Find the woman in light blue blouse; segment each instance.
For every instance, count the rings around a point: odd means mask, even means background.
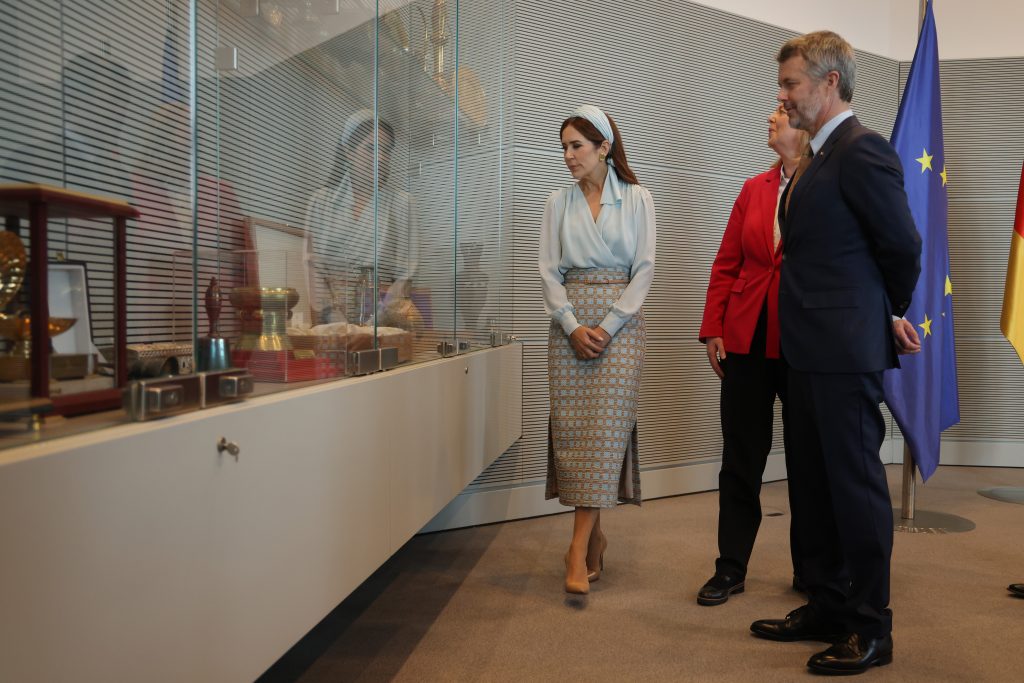
[[[558,497],[562,504],[575,507],[573,536],[566,558],[566,592],[585,594],[601,574],[607,541],[600,527],[600,508],[613,507],[619,502],[641,503],[636,431],[636,407],[645,351],[646,331],[642,305],[653,280],[655,252],[655,214],[651,194],[639,184],[628,164],[616,123],[597,107],[586,105],[575,110],[560,126],[564,162],[576,182],[551,194],[546,203],[542,225],[539,264],[547,311],[551,318],[548,349],[550,408],[547,498]]]
[[[417,265],[419,247],[412,200],[409,194],[389,181],[392,156],[397,136],[387,121],[378,118],[375,130],[374,110],[362,109],[350,115],[344,124],[333,165],[325,185],[314,192],[307,205],[306,226],[310,233],[315,266],[318,300],[328,298],[331,289],[344,291],[347,286],[356,288],[362,272],[371,283],[375,278],[383,286],[388,286],[386,299],[376,309],[382,316],[387,307],[408,296]],[[346,322],[363,325],[375,312],[371,302],[356,304],[356,310],[344,310],[344,302],[330,301],[334,305],[319,312],[319,322]]]

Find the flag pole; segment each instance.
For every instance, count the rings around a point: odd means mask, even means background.
[[[913,533],[926,533],[939,534],[969,531],[975,528],[975,524],[971,521],[956,515],[924,510],[918,512],[915,508],[916,480],[916,464],[906,439],[904,445],[901,519],[896,521],[894,509],[894,531]],[[919,36],[927,14],[929,0],[920,0],[918,31]]]
[[[904,442],[903,464],[901,518],[905,520],[913,520],[915,511],[916,477],[914,460],[909,446]],[[919,21],[917,30],[919,34],[925,18],[927,0],[919,0]]]
[[[902,493],[902,509],[901,518],[904,520],[914,520],[916,485],[915,466],[909,446],[904,443],[903,470]]]

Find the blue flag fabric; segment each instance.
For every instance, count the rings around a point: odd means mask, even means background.
[[[960,421],[959,410],[947,228],[947,174],[943,143],[937,41],[932,4],[929,0],[910,72],[895,124],[891,141],[903,164],[906,191],[910,208],[922,240],[922,271],[906,317],[918,330],[922,346],[919,354],[901,357],[902,369],[886,371],[884,381],[885,399],[905,438],[911,454],[924,480],[932,475],[939,463],[941,432]]]
[[[164,39],[161,87],[161,102],[166,103],[186,103],[188,98],[180,78],[178,58],[178,49],[177,33],[175,28],[174,19],[168,6],[166,20],[167,26]]]

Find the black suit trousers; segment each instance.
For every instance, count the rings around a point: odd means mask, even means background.
[[[892,631],[889,604],[890,561],[893,542],[892,508],[885,471],[879,456],[885,428],[879,405],[883,397],[882,372],[835,374],[800,372],[791,368],[788,373],[788,396],[786,430],[791,505],[802,555],[803,577],[810,593],[810,607],[824,618],[842,625],[846,631],[866,637],[881,637]]]
[[[786,404],[786,367],[782,360],[765,357],[767,314],[763,308],[754,334],[749,354],[729,353],[723,363],[725,375],[721,384],[720,410],[723,439],[723,454],[719,480],[719,516],[718,535],[719,557],[716,561],[716,572],[744,577],[762,516],[759,494],[767,458],[772,446],[774,407],[776,396]]]

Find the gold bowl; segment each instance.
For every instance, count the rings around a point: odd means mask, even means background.
[[[31,343],[31,320],[29,315],[10,316],[5,314],[0,314],[0,338],[11,339],[15,343],[10,355],[27,357],[30,355]],[[50,339],[65,332],[73,326],[77,320],[76,318],[50,317],[48,325],[48,332]]]
[[[0,337],[19,341],[31,338],[31,321],[29,316],[10,316],[0,313]],[[48,324],[48,331],[51,338],[63,333],[72,327],[78,319],[74,318],[51,317]]]

